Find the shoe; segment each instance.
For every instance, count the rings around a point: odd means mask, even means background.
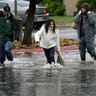
[[[95,62],[96,60],[96,54],[95,52],[92,56],[92,58]]]
[[[5,64],[9,64],[7,65],[12,64],[13,64],[13,61],[7,61],[9,60],[5,61]]]
[[[96,57],[92,57],[94,61],[96,61]]]
[[[56,67],[54,62],[51,63],[51,68],[55,68]]]
[[[85,64],[85,61],[81,61],[80,64]]]
[[[41,67],[44,68],[51,68],[51,65],[49,63],[43,66]]]

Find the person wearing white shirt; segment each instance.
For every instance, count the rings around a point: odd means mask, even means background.
[[[59,54],[60,52],[60,42],[59,31],[56,27],[55,22],[53,19],[49,19],[46,23],[46,24],[43,25],[40,29],[40,30],[35,33],[35,38],[36,46],[39,46],[43,48],[44,50],[47,61],[47,65],[50,65],[55,64],[55,58],[54,55],[56,50]]]

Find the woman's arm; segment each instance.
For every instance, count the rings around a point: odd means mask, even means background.
[[[40,39],[45,28],[44,24],[40,29],[40,30],[35,33],[35,42],[40,42]]]

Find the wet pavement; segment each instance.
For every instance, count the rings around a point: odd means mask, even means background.
[[[7,62],[5,62],[6,66],[2,68],[0,68],[0,96],[96,96],[96,61],[93,61],[93,60],[89,55],[87,52],[87,61],[83,63],[80,62],[79,51],[77,50],[63,50],[61,53],[62,56],[65,62],[65,64],[64,68],[55,68],[43,69],[42,66],[46,64],[46,60],[45,56],[43,52],[36,52],[28,53],[20,52],[22,53],[16,52],[18,53],[13,53],[14,55],[14,60],[12,64],[10,64]],[[55,57],[57,61],[57,54],[55,54]]]
[[[0,68],[0,96],[95,96],[96,94],[96,65],[95,63],[89,55],[87,53],[87,60],[84,65],[80,63],[79,52],[78,50],[70,50],[66,51],[63,51],[61,54],[64,59],[65,63],[65,64],[64,68],[60,69],[52,68],[54,69],[44,69],[41,67],[45,64],[46,60],[46,59],[43,52],[37,53],[36,52],[32,53],[14,53],[14,60],[13,64],[9,64],[6,62],[5,61],[6,65],[4,68]],[[56,53],[55,56],[56,57],[57,57]]]
[[[65,27],[67,28],[62,27],[58,27],[61,39],[63,36],[63,38],[72,39],[77,39],[77,34],[76,30],[72,28],[69,28]],[[34,35],[34,33],[38,31],[36,30],[34,30],[32,34],[33,37]]]

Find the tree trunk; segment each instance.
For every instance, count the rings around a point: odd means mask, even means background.
[[[32,32],[34,21],[34,17],[36,6],[36,1],[38,0],[30,0],[29,11],[26,23],[25,28],[23,40],[22,44],[23,42],[24,45],[28,45],[28,46],[32,44],[32,36],[31,38]]]

